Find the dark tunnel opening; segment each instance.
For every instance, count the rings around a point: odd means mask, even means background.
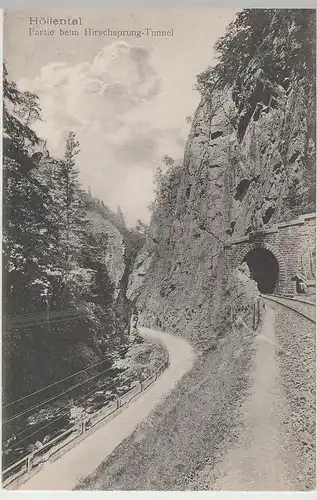
[[[246,256],[244,260],[248,264],[251,274],[251,278],[256,281],[260,292],[269,294],[274,292],[278,279],[278,274],[279,270],[277,261],[273,254],[269,251],[263,248],[257,248],[250,251]]]

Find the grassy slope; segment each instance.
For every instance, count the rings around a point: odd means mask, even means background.
[[[214,464],[226,450],[228,443],[234,442],[237,419],[237,410],[242,402],[247,388],[248,372],[253,350],[253,335],[243,329],[226,334],[216,349],[199,357],[192,369],[166,399],[152,414],[146,421],[142,423],[130,437],[118,446],[112,455],[99,467],[95,473],[78,485],[75,489],[128,490],[184,490],[190,488],[190,483],[207,463]]]

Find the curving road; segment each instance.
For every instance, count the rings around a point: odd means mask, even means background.
[[[266,300],[266,309],[260,329],[256,332],[229,332],[216,349],[203,356],[191,371],[194,356],[191,346],[184,340],[165,333],[145,329],[141,332],[150,338],[163,340],[170,354],[171,365],[151,388],[133,402],[117,416],[54,463],[47,464],[43,470],[23,485],[21,489],[46,489],[121,490],[276,490],[311,490],[315,483],[315,364],[316,340],[315,323],[276,301]],[[188,370],[188,374],[174,387]],[[166,395],[163,405],[158,405]],[[172,394],[167,396],[174,386]]]
[[[170,334],[145,328],[140,328],[141,335],[151,340],[162,342],[168,350],[170,361],[170,365],[156,382],[112,419],[94,433],[85,439],[54,462],[47,462],[39,472],[18,488],[20,490],[72,490],[78,482],[90,474],[112,453],[116,446],[132,433],[135,429],[151,412],[173,388],[176,384],[193,365],[194,353],[190,344],[185,340]]]

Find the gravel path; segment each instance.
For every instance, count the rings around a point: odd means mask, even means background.
[[[311,490],[315,485],[315,325],[295,312],[290,311],[281,305],[267,301],[263,325],[258,335],[242,330],[228,332],[216,350],[197,360],[193,370],[183,378],[179,385],[156,412],[102,464],[96,472],[75,489],[126,490],[269,490]]]
[[[213,490],[279,491],[293,490],[291,467],[292,458],[289,454],[286,445],[288,438],[283,425],[284,416],[289,411],[283,387],[277,356],[278,347],[276,342],[275,329],[275,313],[273,309],[268,307],[261,330],[255,339],[256,349],[251,376],[251,386],[249,394],[242,408],[243,419],[239,435],[238,443],[230,449],[224,461],[218,468],[219,477],[214,485],[210,485]]]
[[[47,470],[45,487],[52,489],[70,489],[85,490],[310,490],[315,487],[315,324],[280,305],[267,300],[263,325],[259,333],[242,328],[228,332],[215,349],[197,358],[192,369],[176,383],[191,365],[192,357],[190,353],[185,370],[180,344],[181,339],[171,336],[176,341],[172,364],[178,375],[167,371],[158,382],[165,381],[156,395],[150,396],[151,404],[138,398],[131,413],[132,405],[92,436],[83,442],[82,450],[74,449],[70,464],[65,454],[64,467],[58,471]],[[162,392],[166,394],[174,386],[172,392],[163,401]],[[149,392],[158,389],[155,385]],[[29,488],[36,489],[32,483]]]
[[[209,484],[211,489],[224,490],[312,490],[315,486],[315,393],[315,326],[312,322],[276,303],[266,300],[267,311],[262,330],[256,339],[257,348],[251,375],[252,379],[251,391],[242,408],[242,421],[237,445],[231,447],[225,459],[214,474],[219,476],[214,484]]]
[[[76,486],[77,490],[168,490],[209,489],[201,479],[200,474],[206,467],[211,470],[229,446],[233,444],[237,436],[237,427],[236,412],[240,407],[247,389],[249,371],[254,349],[254,332],[241,327],[237,330],[228,331],[219,343],[217,348],[197,358],[192,370],[186,374],[165,401],[136,430],[132,435],[119,445],[109,458],[89,477]]]
[[[141,328],[140,333],[147,338],[161,341],[167,348],[169,353],[170,365],[155,383],[127,406],[116,416],[54,462],[47,462],[41,471],[22,485],[18,490],[70,490],[74,488],[78,481],[92,473],[106,457],[112,453],[119,443],[132,433],[138,424],[147,417],[155,407],[159,404],[186,372],[192,367],[194,354],[190,344],[185,340],[166,333],[155,331],[145,328]]]
[[[292,470],[293,480],[297,490],[310,490],[315,488],[316,458],[316,378],[316,325],[293,312],[286,309],[276,304],[275,309],[277,314],[276,321],[276,337],[279,347],[279,363],[285,392],[289,407],[289,413],[285,416],[284,424],[290,436],[291,450],[294,461]]]

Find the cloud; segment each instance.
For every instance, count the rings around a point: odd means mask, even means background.
[[[117,146],[116,157],[117,160],[123,162],[128,165],[129,163],[136,164],[134,163],[141,164],[146,166],[151,164],[151,160],[156,153],[158,144],[158,136],[153,133],[155,131],[149,131],[142,133],[134,131],[123,143]]]
[[[152,62],[151,52],[147,48],[134,46],[122,41],[117,41],[102,49],[92,61],[74,65],[52,62],[43,67],[39,75],[34,80],[24,79],[18,82],[19,88],[36,92],[40,98],[43,120],[34,126],[40,136],[47,139],[51,154],[58,156],[63,153],[65,137],[69,130],[74,130],[80,143],[81,152],[77,159],[81,179],[86,187],[90,186],[92,192],[114,208],[119,204],[126,215],[128,223],[133,224],[139,217],[147,219],[147,207],[152,198],[152,180],[154,172],[164,154],[181,157],[188,127],[185,123],[185,116],[172,116],[170,112],[171,103],[164,91],[166,83],[155,68]],[[182,127],[178,124],[183,120]]]

